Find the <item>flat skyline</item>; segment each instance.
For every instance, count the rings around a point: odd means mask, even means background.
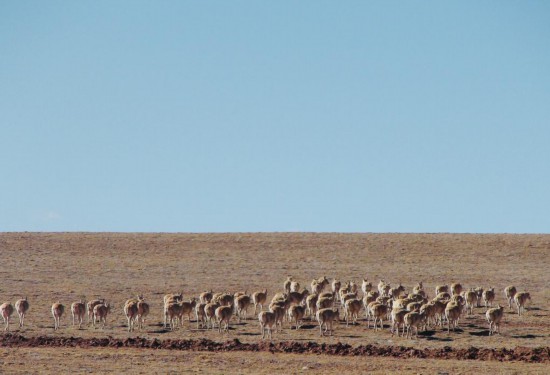
[[[284,1],[275,3],[148,1],[38,2],[1,1],[0,12],[0,231],[167,232],[348,232],[419,233],[547,233],[550,226],[550,46],[549,2],[444,2],[400,3]]]

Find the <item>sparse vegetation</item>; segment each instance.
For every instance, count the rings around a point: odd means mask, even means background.
[[[164,294],[171,291],[183,291],[175,303],[192,299],[213,286],[218,304],[209,318],[204,304],[204,317],[211,327],[220,327],[214,313],[219,306],[234,306],[234,291],[247,290],[284,292],[282,282],[290,272],[294,283],[305,285],[311,280],[319,293],[336,278],[347,280],[347,291],[355,280],[385,280],[382,286],[383,297],[370,295],[349,298],[362,298],[365,306],[370,303],[387,304],[394,293],[409,304],[422,303],[411,296],[414,286],[418,296],[430,305],[427,328],[414,323],[414,339],[408,340],[392,335],[387,323],[392,308],[377,316],[378,330],[368,329],[364,316],[354,325],[346,326],[343,316],[321,338],[315,312],[308,310],[299,330],[290,330],[290,324],[281,322],[289,307],[316,300],[317,294],[302,295],[302,299],[287,296],[277,302],[277,323],[284,329],[273,338],[278,341],[287,340],[329,342],[336,340],[350,345],[386,343],[390,340],[396,345],[406,344],[417,348],[468,347],[495,348],[534,347],[547,345],[550,332],[547,264],[550,251],[550,235],[364,234],[104,234],[71,233],[58,234],[0,233],[0,245],[5,255],[2,299],[13,301],[27,294],[33,306],[25,318],[25,326],[15,331],[29,337],[53,333],[51,306],[53,301],[68,304],[81,299],[106,303],[98,294],[123,307],[125,298],[139,291],[146,295],[150,312],[147,326],[138,334],[151,339],[213,339],[237,338],[243,342],[257,343],[261,336],[257,312],[266,310],[265,297],[242,304],[240,310],[255,302],[257,310],[251,318],[242,314],[240,324],[234,316],[227,333],[222,336],[195,324],[173,332],[163,328]],[[518,290],[528,290],[530,298],[513,298],[522,315],[509,311],[504,312],[497,331],[489,330],[484,307],[475,307],[473,294],[467,301],[472,314],[467,316],[460,308],[460,324],[454,333],[447,334],[448,325],[442,326],[446,299],[462,297],[457,289],[436,301],[424,292],[459,281],[465,294],[480,285],[489,290],[494,287],[502,291],[506,285],[514,284]],[[128,333],[126,316],[121,308],[109,313],[109,322],[104,329],[83,326],[62,324],[56,334],[90,338],[108,335],[121,339],[139,333]],[[341,306],[337,298],[341,288],[330,288],[330,300],[329,310]],[[495,293],[494,304],[510,302],[507,295]],[[78,284],[71,277],[61,278],[57,269],[63,269],[66,275],[80,275]],[[337,250],[338,262],[323,254],[333,254]],[[402,283],[405,291],[390,288]],[[317,307],[315,302],[306,305],[313,310]],[[490,258],[479,257],[485,253],[492,254]],[[381,317],[385,328],[379,330]],[[516,267],[520,261],[524,267],[520,270]],[[350,320],[357,316],[354,308]],[[196,310],[193,305],[186,314]],[[261,265],[254,259],[263,259]],[[293,319],[302,314],[292,314]],[[17,275],[33,275],[24,278]]]

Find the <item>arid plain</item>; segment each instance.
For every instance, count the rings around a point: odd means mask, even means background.
[[[484,307],[476,308],[473,316],[464,315],[460,321],[460,330],[449,334],[440,328],[422,333],[414,340],[390,335],[388,321],[383,331],[368,330],[363,314],[357,326],[336,325],[334,337],[320,337],[317,324],[306,320],[303,329],[296,331],[286,324],[282,332],[273,334],[273,342],[317,343],[408,347],[424,350],[478,348],[502,349],[549,347],[550,337],[550,235],[488,234],[357,234],[319,233],[149,234],[114,233],[1,233],[0,238],[1,263],[0,302],[13,302],[23,296],[28,296],[30,307],[25,327],[19,329],[15,313],[9,331],[27,338],[40,336],[125,339],[138,336],[158,340],[205,339],[220,342],[237,339],[242,343],[257,343],[261,340],[258,321],[249,309],[249,319],[239,324],[233,319],[229,333],[197,329],[194,320],[173,332],[162,328],[162,298],[164,294],[182,291],[187,298],[207,290],[236,292],[268,289],[268,299],[283,288],[283,282],[290,274],[308,289],[312,279],[325,276],[343,281],[369,279],[375,286],[382,277],[393,285],[401,283],[409,290],[421,280],[429,295],[433,297],[435,285],[459,282],[466,287],[496,287],[496,303],[505,304],[503,288],[510,284],[531,293],[532,301],[523,317],[506,307],[501,335],[489,336]],[[242,351],[238,352],[123,348],[45,347],[11,347],[4,340],[0,349],[0,372],[112,371],[146,372],[152,369],[162,372],[204,371],[229,373],[288,372],[390,372],[395,371],[416,373],[485,371],[507,373],[549,373],[549,361],[517,361],[398,358],[382,356],[341,356],[321,354]],[[114,305],[105,329],[86,327],[80,330],[70,325],[70,311],[63,317],[61,330],[54,332],[50,308],[53,302],[61,302],[68,306],[81,298],[88,300],[102,296]],[[152,308],[144,330],[128,333],[122,308],[125,300],[141,293]],[[98,365],[97,358],[104,359],[103,365]]]

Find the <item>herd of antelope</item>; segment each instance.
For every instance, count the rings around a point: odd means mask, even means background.
[[[493,307],[495,288],[485,290],[481,287],[465,289],[458,283],[436,286],[434,298],[430,299],[421,282],[415,285],[409,293],[401,284],[394,287],[382,280],[378,283],[376,291],[368,280],[362,280],[360,297],[358,284],[351,281],[343,283],[336,279],[331,282],[325,277],[311,281],[311,290],[301,289],[299,283],[290,276],[284,281],[283,290],[273,295],[271,302],[267,305],[268,290],[257,291],[251,294],[246,292],[228,293],[215,293],[211,290],[185,301],[183,293],[165,295],[163,299],[164,328],[175,329],[183,324],[186,315],[190,324],[192,313],[195,317],[197,329],[216,329],[220,332],[227,331],[233,315],[239,322],[248,318],[248,309],[254,306],[263,340],[267,334],[271,340],[273,327],[278,332],[285,320],[299,330],[305,317],[318,322],[320,335],[334,335],[333,322],[343,319],[346,325],[356,325],[360,312],[364,310],[368,328],[372,325],[375,330],[384,329],[383,320],[391,321],[390,334],[409,338],[418,337],[419,328],[425,330],[429,327],[443,327],[447,323],[447,332],[458,327],[459,318],[464,314],[472,315],[475,307],[481,307],[482,301],[486,309],[486,318],[489,324],[489,335],[499,333],[504,311],[504,306]],[[81,300],[71,304],[72,324],[80,329],[87,314],[88,324],[105,326],[113,306],[104,299],[97,299],[86,302]],[[150,311],[149,304],[140,295],[126,301],[123,308],[129,333],[136,328],[141,329]],[[19,326],[23,327],[26,313],[29,309],[29,302],[26,297],[17,301],[14,308],[11,303],[2,303],[0,311],[5,324],[5,331],[9,330],[10,318],[15,310],[19,315]],[[519,292],[513,285],[503,289],[509,308],[515,303],[519,316],[524,313],[525,305],[531,298],[529,292]],[[51,308],[55,330],[60,329],[60,320],[65,312],[65,306],[57,301]]]

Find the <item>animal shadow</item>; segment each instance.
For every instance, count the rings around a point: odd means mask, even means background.
[[[436,331],[434,330],[425,330],[427,331],[419,332],[419,336],[427,337],[431,337],[435,335],[436,333]]]
[[[340,337],[351,338],[360,338],[363,336],[355,335],[344,335]]]
[[[151,333],[162,334],[170,332],[172,332],[171,330],[162,328],[163,329],[153,330],[147,331],[147,333]]]
[[[481,330],[483,331],[471,332],[470,331],[470,335],[475,336],[489,336],[489,332],[491,331],[487,330]]]
[[[523,335],[512,335],[511,337],[515,338],[526,339],[531,339],[545,337],[544,335],[536,335],[530,334],[527,334]]]
[[[455,341],[450,337],[440,337],[432,336],[429,336],[425,337],[427,341],[431,341],[446,342],[450,342]],[[419,332],[419,336],[423,336],[420,334]]]
[[[449,334],[460,334],[464,333],[464,330],[461,328],[458,327],[453,330],[452,327]],[[442,329],[442,333],[443,332],[447,333],[447,328]]]

